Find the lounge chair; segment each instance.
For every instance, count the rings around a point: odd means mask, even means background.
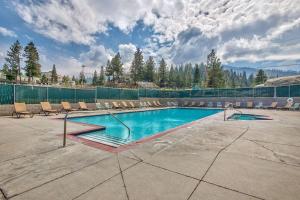
[[[172,106],[171,102],[167,102],[167,106],[170,107]]]
[[[176,107],[177,105],[178,107],[178,102],[170,102],[171,104],[172,105]]]
[[[163,105],[159,102],[161,101],[156,101],[156,102],[159,107],[163,107]]]
[[[112,108],[117,109],[122,108],[117,102],[112,102]]]
[[[217,102],[217,108],[222,108],[223,106],[221,102]]]
[[[289,109],[291,110],[295,110],[293,111],[297,110],[300,110],[300,103],[294,103],[294,105]]]
[[[225,101],[224,108],[227,108],[231,105],[233,104],[230,102],[226,102]]]
[[[130,108],[130,106],[128,106],[128,105],[125,101],[121,101],[122,107],[125,108]]]
[[[79,110],[89,110],[85,102],[78,102],[79,106]]]
[[[241,108],[241,102],[237,102],[232,106],[235,108]]]
[[[131,107],[132,108],[136,108],[135,104],[131,101],[130,100],[129,104]]]
[[[110,102],[104,102],[104,105],[105,109],[109,109],[113,107],[108,103]]]
[[[149,107],[153,107],[153,105],[148,101],[146,102]]]
[[[196,102],[194,101],[193,100],[189,106],[191,107],[195,107],[196,106]]]
[[[157,101],[152,101],[152,105],[154,105],[154,107],[161,107],[155,102]]]
[[[40,102],[40,103],[42,110],[41,110],[45,115],[46,116],[52,113],[55,113],[56,115],[58,114],[58,110],[54,109],[52,109],[52,107],[50,103],[48,102]]]
[[[29,115],[31,118],[35,115],[32,112],[28,111],[25,103],[14,103],[14,112],[12,114],[13,117],[13,114],[16,114],[17,118],[20,118],[22,114],[23,115]]]
[[[73,109],[70,104],[69,102],[61,102],[62,108],[64,111],[68,112],[73,111],[77,111],[77,109]]]
[[[262,107],[265,109],[276,109],[278,104],[278,102],[272,102],[270,106],[268,106]]]
[[[205,102],[200,102],[199,105],[199,107],[205,107]]]
[[[263,102],[259,102],[255,107],[256,109],[260,109],[263,108]]]
[[[101,103],[97,102],[96,105],[96,109],[98,109],[99,110],[104,108]]]
[[[213,107],[213,102],[208,102],[207,106],[209,107]]]
[[[184,102],[183,106],[186,107],[190,104],[189,103],[188,101],[184,101]]]
[[[284,110],[288,110],[292,108],[293,104],[293,102],[287,102],[287,104],[286,105],[282,107],[278,107],[278,109]]]
[[[253,108],[254,106],[253,102],[252,101],[248,101],[247,104],[247,108]]]

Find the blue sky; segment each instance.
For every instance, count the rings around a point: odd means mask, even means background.
[[[43,72],[50,69],[55,63],[59,72],[63,74],[75,75],[79,73],[82,64],[87,65],[86,72],[91,73],[102,65],[116,53],[120,52],[126,69],[128,69],[134,52],[137,47],[141,48],[144,53],[144,57],[154,56],[158,61],[163,56],[169,64],[180,64],[189,62],[196,63],[205,62],[207,55],[212,48],[216,49],[223,64],[239,67],[279,67],[285,69],[293,69],[300,70],[300,41],[300,0],[287,0],[283,1],[273,0],[260,1],[256,0],[222,0],[218,1],[206,0],[193,1],[183,0],[166,1],[160,0],[100,0],[70,0],[66,1],[52,0],[45,1],[31,0],[1,0],[0,5],[0,64],[4,64],[4,58],[10,45],[17,39],[24,45],[31,41],[35,43],[39,49]]]

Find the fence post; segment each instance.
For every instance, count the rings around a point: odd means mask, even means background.
[[[76,100],[72,103],[76,102],[77,96],[77,91],[75,86],[74,95],[75,95],[74,98]]]
[[[97,103],[97,87],[95,87],[95,103]]]
[[[274,87],[274,98],[277,98],[277,89],[276,88],[278,87]]]
[[[47,84],[46,91],[46,95],[47,103],[49,101],[48,98],[48,86]]]
[[[17,102],[16,101],[16,88],[14,83],[13,85],[13,100],[14,102],[13,103]]]

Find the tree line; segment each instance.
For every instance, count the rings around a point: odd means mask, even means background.
[[[125,74],[121,56],[118,52],[112,59],[108,60],[105,66],[101,66],[99,73],[95,70],[92,80],[92,85],[97,86],[119,86],[136,87],[138,82],[153,82],[160,87],[177,88],[224,88],[249,87],[263,83],[267,80],[267,76],[263,70],[259,70],[256,76],[252,74],[247,77],[246,72],[238,73],[232,70],[224,70],[221,61],[216,55],[216,51],[213,50],[208,54],[206,63],[194,64],[188,63],[180,65],[168,65],[163,57],[156,64],[154,57],[150,56],[145,61],[141,49],[137,48],[130,66],[129,72]],[[1,70],[8,80],[17,82],[21,82],[22,69],[28,78],[28,82],[32,82],[33,77],[39,77],[42,84],[54,84],[58,83],[58,75],[54,64],[51,71],[50,81],[44,73],[41,77],[41,66],[39,63],[39,54],[37,49],[33,42],[29,42],[23,49],[18,40],[10,46],[10,48],[7,52],[6,61]],[[81,71],[78,77],[74,76],[71,78],[65,74],[62,78],[62,83],[66,85],[72,80],[79,85],[85,85],[87,80],[83,71]],[[24,59],[25,66],[21,69],[21,59]]]
[[[99,75],[96,70],[93,76],[92,83],[93,85],[108,86],[116,86],[125,83],[133,87],[137,86],[137,82],[153,82],[160,87],[177,88],[222,88],[251,87],[257,84],[262,84],[267,80],[267,76],[263,70],[259,70],[256,76],[253,74],[247,77],[246,72],[238,73],[232,70],[224,70],[221,61],[216,55],[215,50],[212,50],[208,56],[206,64],[202,63],[198,64],[194,64],[189,63],[175,66],[172,63],[169,67],[163,57],[159,61],[157,65],[151,55],[145,62],[141,50],[137,48],[130,66],[129,74],[124,73],[122,58],[118,52],[112,59],[107,61],[106,66],[102,66]]]

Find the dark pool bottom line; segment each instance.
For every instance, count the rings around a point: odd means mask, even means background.
[[[93,125],[80,122],[76,122],[72,121],[72,123],[76,123],[91,127],[93,127],[82,131],[72,132],[68,134],[67,133],[67,138],[72,140],[86,145],[95,148],[107,151],[113,153],[118,153],[132,148],[138,145],[155,139],[163,136],[172,132],[174,132],[181,129],[186,128],[199,122],[205,119],[213,116],[218,113],[215,113],[215,114],[204,117],[176,127],[174,128],[169,129],[165,131],[159,132],[151,136],[147,137],[146,137],[137,141],[132,142],[116,147],[114,147],[110,145],[101,143],[100,141],[98,142],[83,138],[77,136],[89,132],[106,129],[102,126]]]

